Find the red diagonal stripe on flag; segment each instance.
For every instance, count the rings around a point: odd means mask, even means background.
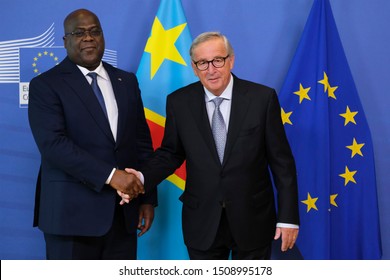
[[[164,133],[165,122],[165,118],[162,116],[149,109],[145,108],[145,114],[149,128],[151,132],[152,139],[153,145],[154,150],[161,146]],[[181,189],[184,189],[186,177],[185,161],[181,167],[176,170],[175,173],[168,177],[167,180],[171,182]]]

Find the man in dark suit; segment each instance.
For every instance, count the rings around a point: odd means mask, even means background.
[[[152,160],[138,173],[130,169],[126,171],[139,175],[147,191],[172,173],[186,160],[187,179],[185,189],[180,199],[183,203],[182,216],[183,235],[191,259],[228,259],[230,252],[233,259],[270,259],[272,240],[282,238],[281,250],[285,251],[293,247],[298,234],[299,222],[296,171],[295,164],[281,119],[281,110],[275,90],[262,85],[239,79],[231,73],[234,63],[234,52],[228,40],[224,35],[214,32],[208,32],[197,36],[190,49],[193,70],[200,80],[178,90],[167,97],[165,133],[161,147],[156,151]],[[276,207],[271,177],[277,190]],[[130,199],[124,195],[122,204]],[[217,105],[218,98],[223,102]]]
[[[137,227],[143,235],[150,227],[154,216],[154,208],[157,203],[156,191],[146,194],[137,177],[122,170],[127,166],[140,166],[153,152],[150,134],[146,121],[138,83],[135,75],[118,69],[102,61],[105,45],[102,28],[97,16],[88,10],[80,9],[69,14],[64,21],[64,45],[67,51],[67,57],[58,65],[46,72],[32,79],[29,89],[29,119],[32,132],[41,155],[41,165],[37,185],[34,225],[39,227],[45,235],[47,259],[136,259]],[[121,205],[118,190],[134,199],[129,204]],[[103,96],[102,105],[97,99]]]

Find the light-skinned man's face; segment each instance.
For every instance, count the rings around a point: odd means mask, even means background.
[[[73,62],[90,70],[94,70],[99,65],[104,53],[105,43],[103,33],[98,31],[102,30],[98,18],[93,14],[85,10],[79,10],[72,15],[65,24],[65,34],[69,33],[64,36],[64,47],[66,48],[68,56]],[[80,36],[80,33],[84,31],[90,31]],[[74,34],[68,34],[73,32]]]
[[[231,73],[234,63],[234,55],[231,55],[226,58],[224,66],[220,68],[215,67],[212,63],[208,63],[208,69],[202,71],[197,68],[194,62],[192,62],[192,66],[195,74],[200,80],[204,87],[212,93],[217,96],[221,95],[226,88],[230,81]],[[220,38],[216,38],[204,42],[199,44],[193,51],[193,61],[198,62],[206,61],[211,61],[217,58],[224,58],[229,54],[225,46],[224,41]]]

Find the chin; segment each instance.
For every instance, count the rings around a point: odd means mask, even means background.
[[[84,68],[85,67],[89,69],[90,68],[94,68],[94,69],[99,66],[100,62],[100,60],[97,60],[95,57],[94,59],[90,60],[92,59],[83,59]]]

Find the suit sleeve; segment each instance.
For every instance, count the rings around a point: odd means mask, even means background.
[[[78,146],[67,136],[66,121],[61,100],[54,89],[52,89],[48,82],[39,77],[32,80],[29,87],[29,101],[28,114],[30,126],[34,138],[42,157],[46,161],[57,168],[76,178],[89,187],[99,192],[103,187],[106,180],[112,170],[113,166],[95,157]]]
[[[269,101],[267,110],[266,139],[266,147],[267,156],[277,192],[278,212],[278,222],[286,223],[299,224],[298,203],[298,198],[297,181],[295,161],[293,157],[291,149],[287,139],[281,118],[281,111],[279,102],[276,94],[274,91]]]

